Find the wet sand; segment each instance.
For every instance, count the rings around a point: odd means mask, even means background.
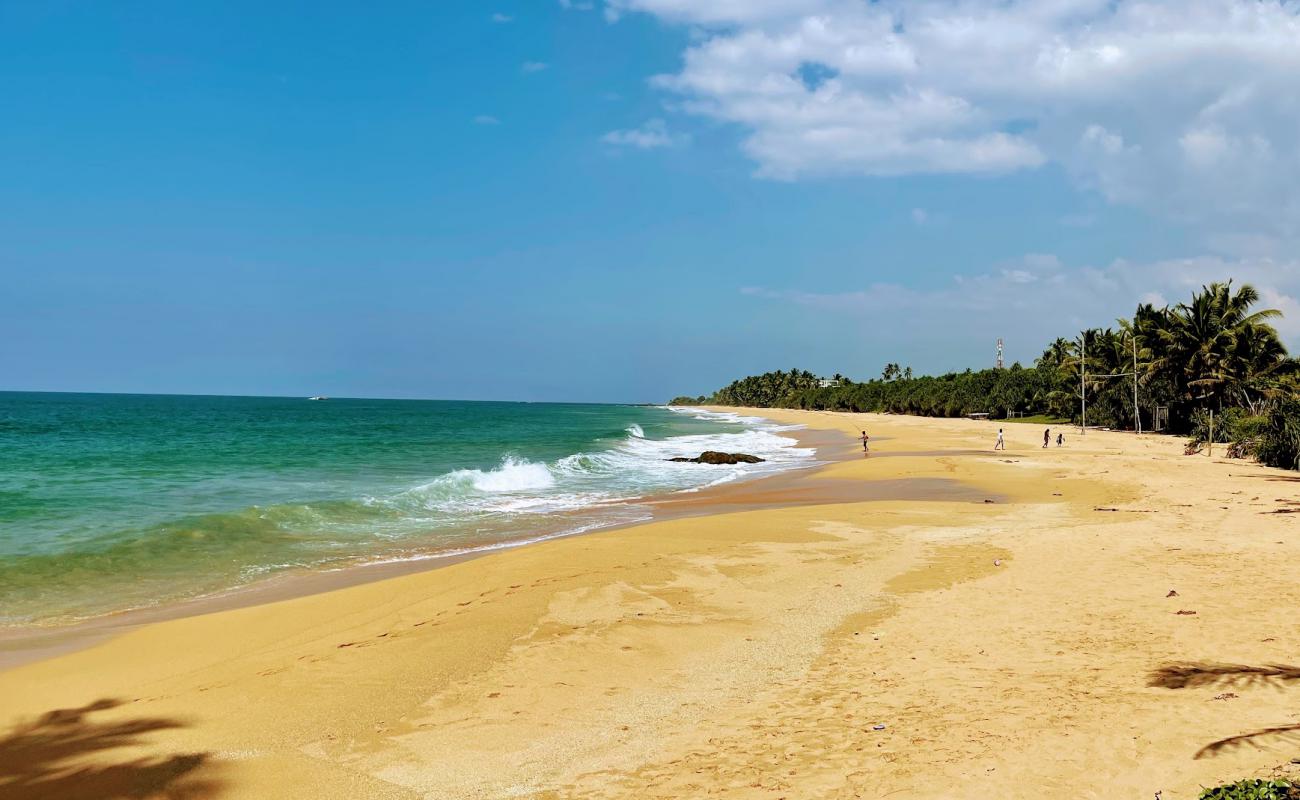
[[[991,452],[995,423],[772,411],[763,415],[845,435],[869,427],[874,450],[802,476],[782,476],[746,497],[739,487],[722,487],[709,514],[682,497],[660,522],[541,543],[431,570],[302,597],[143,625],[88,648],[0,672],[0,797],[502,798],[1150,797],[1192,798],[1203,784],[1290,769],[1300,746],[1300,585],[1288,576],[1300,553],[1297,515],[1282,513],[1300,500],[1297,476],[1237,462],[1182,456],[1180,440],[1091,431],[1065,448],[1040,449],[1041,428],[1007,425],[1008,452]]]

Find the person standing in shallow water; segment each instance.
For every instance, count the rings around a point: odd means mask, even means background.
[[[1045,429],[1043,441],[1043,448],[1048,448],[1050,440],[1050,428]]]
[[[999,428],[995,445],[994,450],[1005,450],[1005,445],[1003,429]]]
[[[1057,437],[1056,443],[1058,447],[1063,447],[1064,437],[1063,433],[1058,432]]]
[[[869,437],[866,431],[862,430],[860,438],[863,445],[863,449],[864,453],[869,453]]]

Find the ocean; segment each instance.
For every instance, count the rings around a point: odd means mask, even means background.
[[[641,499],[810,465],[815,455],[765,421],[697,410],[623,405],[187,396],[65,394],[0,392],[0,626],[55,625],[227,591],[288,570],[335,570],[353,565],[470,553],[646,519]],[[670,463],[673,456],[695,456],[705,449],[744,452],[768,459],[763,464],[724,466]]]

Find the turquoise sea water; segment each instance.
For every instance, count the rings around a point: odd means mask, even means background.
[[[647,517],[635,499],[808,464],[813,451],[798,447],[775,426],[730,415],[637,406],[431,401],[0,393],[0,625],[54,624],[230,589],[285,570],[318,569],[493,548]],[[770,459],[766,464],[729,467],[670,463],[663,459],[707,449],[749,452]]]

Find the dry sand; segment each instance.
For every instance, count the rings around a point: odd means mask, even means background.
[[[1007,424],[1009,451],[991,452],[997,423],[764,410],[763,416],[877,437],[870,459],[855,455],[808,478],[836,488],[816,503],[814,495],[736,502],[737,510],[558,540],[432,570],[316,595],[148,625],[83,650],[0,672],[0,798],[790,798],[1112,798],[1194,798],[1199,786],[1245,776],[1295,772],[1300,750],[1300,516],[1276,512],[1300,508],[1300,476],[1207,457],[1184,457],[1176,439],[1069,430],[1066,448],[1041,449],[1041,427]],[[888,499],[881,486],[954,486],[961,490]]]

